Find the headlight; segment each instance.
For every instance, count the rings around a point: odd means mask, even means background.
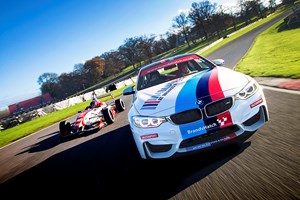
[[[258,85],[256,81],[253,80],[249,82],[240,92],[235,95],[236,100],[237,99],[244,100],[248,98],[257,92],[258,88]]]
[[[164,117],[156,117],[140,116],[133,116],[132,119],[133,122],[136,127],[143,128],[151,128],[160,126],[163,123],[167,121],[168,120]]]

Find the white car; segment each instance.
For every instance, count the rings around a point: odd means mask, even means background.
[[[261,86],[250,76],[234,71],[223,66],[218,66],[216,63],[196,54],[185,54],[161,60],[142,67],[139,72],[135,86],[129,87],[123,91],[123,95],[133,94],[132,104],[128,114],[128,118],[133,137],[140,155],[144,159],[157,159],[173,157],[185,154],[189,152],[211,149],[238,140],[240,135],[252,134],[266,123],[269,118],[267,103]],[[153,79],[155,73],[158,77]],[[216,60],[221,64],[221,60]],[[185,70],[179,70],[185,67]]]

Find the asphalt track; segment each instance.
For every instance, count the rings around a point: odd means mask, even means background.
[[[0,193],[4,198],[7,194],[11,198],[17,197],[34,199],[51,198],[118,199],[227,199],[300,199],[300,141],[299,137],[300,129],[300,95],[285,93],[278,90],[272,90],[264,89],[269,109],[270,121],[246,140],[241,147],[229,146],[215,151],[197,154],[181,158],[150,161],[140,159],[131,134],[127,119],[127,113],[130,106],[131,96],[122,96],[127,109],[117,115],[115,123],[102,129],[65,142],[58,142],[58,124],[53,125],[3,148],[0,151]],[[210,58],[220,58],[220,55],[225,55],[226,67],[233,67],[237,61],[235,49],[242,49],[229,44],[215,53],[208,56]],[[74,121],[74,116],[69,119]]]

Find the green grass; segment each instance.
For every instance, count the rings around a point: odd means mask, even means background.
[[[282,10],[279,11],[266,18],[260,20],[256,22],[245,27],[231,35],[227,38],[223,39],[223,40],[207,50],[202,53],[203,56],[206,56],[222,46],[223,46],[226,44],[252,30],[272,19],[279,15],[284,11]]]
[[[12,142],[39,130],[45,127],[47,127],[61,120],[74,115],[80,110],[82,110],[90,103],[87,101],[82,103],[81,103],[67,108],[62,110],[57,111],[41,117],[33,120],[8,129],[1,132],[0,135],[0,147]]]
[[[265,31],[257,37],[253,45],[250,49],[246,55],[236,67],[235,70],[242,72],[251,76],[258,77],[272,77],[295,78],[300,78],[300,28],[288,30],[283,30],[284,23],[283,19]]]
[[[65,109],[50,113],[44,116],[38,118],[31,121],[26,122],[17,126],[7,129],[1,132],[0,133],[0,147],[2,147],[10,143],[35,132],[42,129],[71,116],[76,115],[79,111],[83,110],[89,105],[90,101],[91,100],[87,100],[87,101],[65,108]],[[122,91],[127,87],[131,86],[129,85],[124,87],[117,90],[112,91],[113,98],[117,98],[122,95]],[[109,96],[107,97],[101,98],[100,100],[104,102],[108,102],[113,99]]]

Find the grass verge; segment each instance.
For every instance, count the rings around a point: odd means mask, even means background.
[[[7,129],[1,132],[0,133],[0,147],[2,147],[8,144],[26,136],[31,134],[62,120],[75,115],[80,111],[85,109],[89,104],[90,100],[84,102],[76,104],[76,105],[65,108],[65,109],[50,113],[44,116],[38,118],[31,121],[26,122],[17,126]],[[113,98],[117,98],[122,95],[122,91],[129,86],[125,86],[125,87],[112,91]],[[101,101],[106,102],[107,102],[113,99],[109,96],[100,99]]]
[[[285,29],[285,25],[284,20],[281,20],[258,36],[252,46],[248,52],[244,57],[238,64],[235,69],[236,70],[254,77],[265,77],[263,76],[271,77],[294,78],[300,78],[300,28],[294,29]]]

